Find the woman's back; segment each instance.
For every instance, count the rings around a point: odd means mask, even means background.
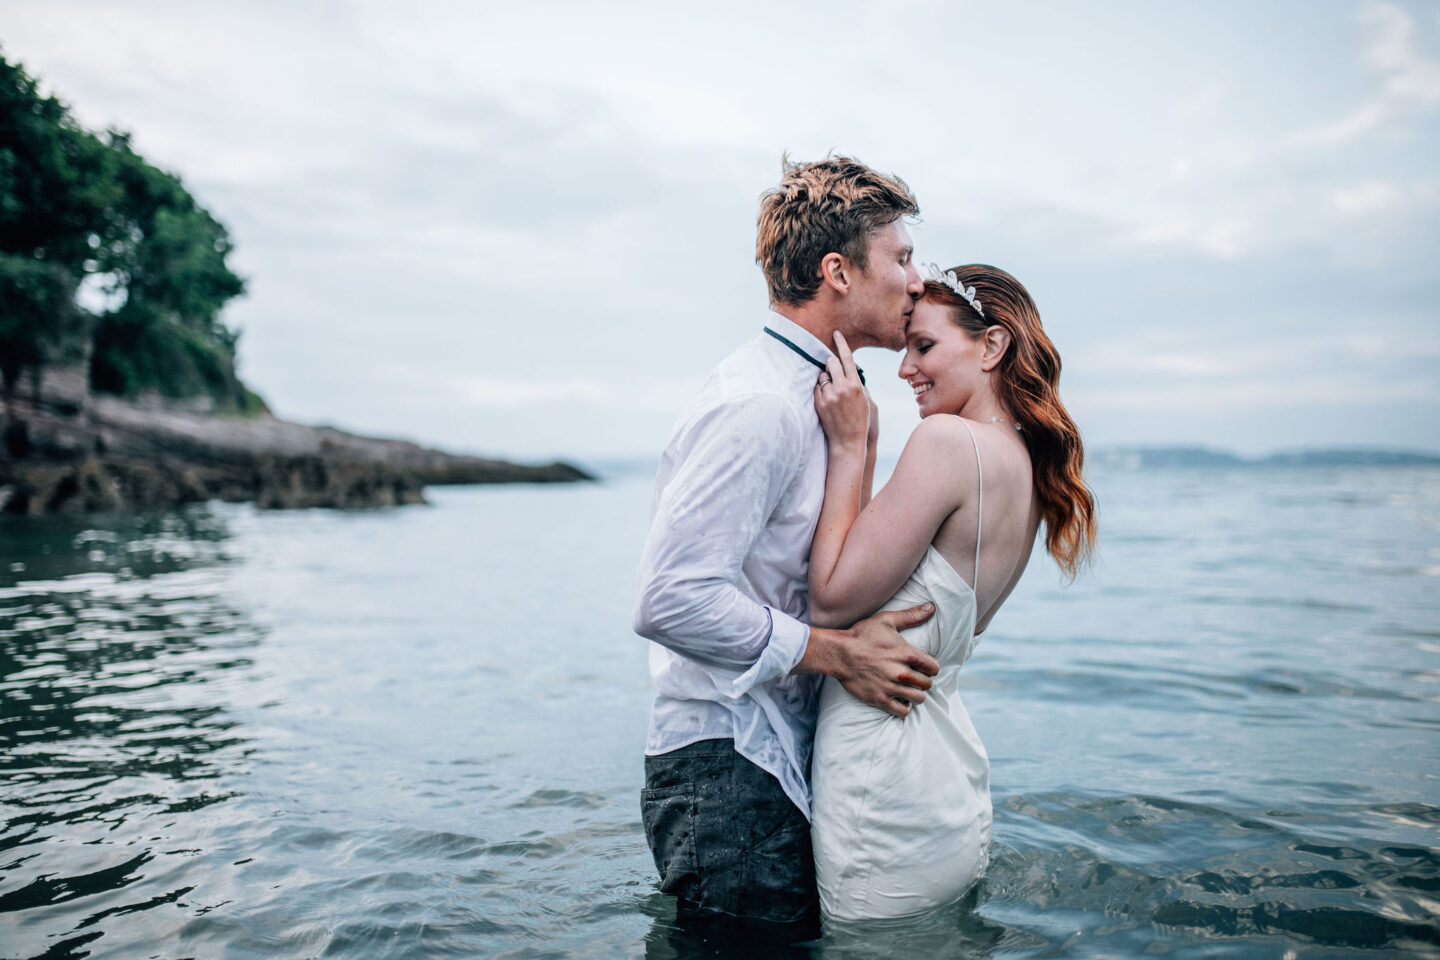
[[[941,525],[931,544],[976,592],[978,615],[977,633],[981,633],[1018,582],[1027,565],[1040,524],[1040,516],[1034,492],[1030,456],[1020,435],[1007,420],[998,420],[993,424],[975,423],[956,416],[937,418],[952,421],[966,428],[947,431],[947,444],[958,465],[968,469],[957,470],[956,482],[968,488],[959,506]],[[937,477],[933,496],[943,496],[947,478]],[[977,538],[980,543],[977,566]]]

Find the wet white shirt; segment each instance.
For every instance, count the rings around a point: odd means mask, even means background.
[[[640,564],[633,629],[650,640],[650,673],[656,691],[646,748],[647,755],[658,755],[706,738],[733,738],[738,752],[773,775],[807,818],[811,800],[807,779],[820,677],[790,675],[808,644],[808,557],[824,494],[826,442],[812,403],[818,369],[796,350],[824,363],[832,354],[816,337],[785,317],[771,313],[764,325],[795,345],[794,349],[762,331],[720,363],[678,419],[659,466],[649,534]]]

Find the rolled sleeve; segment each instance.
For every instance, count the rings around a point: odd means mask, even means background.
[[[808,643],[810,629],[806,624],[769,606],[765,607],[771,618],[771,631],[767,642],[759,657],[752,666],[722,688],[729,696],[738,697],[756,685],[779,679],[789,674],[803,657]]]

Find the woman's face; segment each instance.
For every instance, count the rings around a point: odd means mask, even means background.
[[[959,414],[984,379],[981,367],[984,339],[972,337],[951,319],[952,308],[926,298],[917,303],[906,330],[906,350],[898,375],[912,386],[922,419],[935,413]]]

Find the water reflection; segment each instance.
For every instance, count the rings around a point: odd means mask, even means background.
[[[106,575],[122,579],[147,578],[231,560],[224,548],[231,535],[224,518],[204,507],[165,513],[84,517],[51,517],[29,518],[0,516],[0,592],[2,598],[18,584],[55,584],[61,580],[76,586],[85,575]]]
[[[214,517],[198,512],[118,521],[115,527],[98,530],[73,521],[6,521],[0,565],[0,811],[0,869],[4,876],[0,913],[21,916],[6,944],[60,956],[101,935],[100,920],[179,901],[195,884],[157,885],[150,880],[196,851],[166,842],[186,833],[174,824],[234,794],[217,781],[244,763],[247,742],[227,713],[217,686],[248,668],[258,632],[215,593],[206,569],[224,560],[225,529]]]

